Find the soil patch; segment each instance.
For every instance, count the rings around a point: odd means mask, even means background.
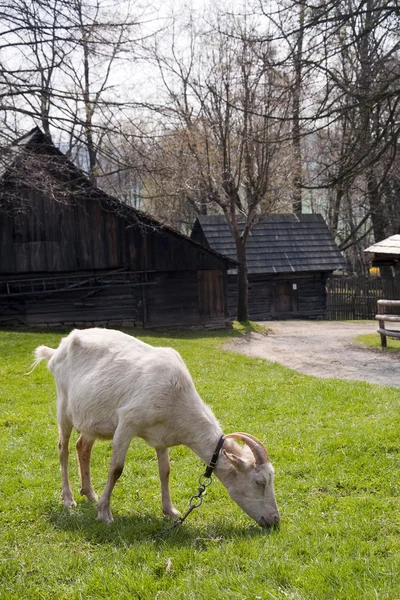
[[[376,333],[378,323],[356,323],[324,321],[295,321],[270,321],[261,323],[269,329],[268,335],[252,333],[236,339],[224,348],[232,351],[276,362],[305,374],[321,378],[336,378],[348,380],[358,380],[400,388],[400,355],[369,348],[354,342],[354,338],[363,334]]]

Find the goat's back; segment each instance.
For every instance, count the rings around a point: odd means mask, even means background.
[[[56,380],[59,398],[59,420],[70,419],[73,426],[79,431],[102,437],[112,437],[122,410],[130,415],[144,430],[158,422],[166,423],[178,417],[182,408],[197,410],[204,406],[195,389],[190,375],[179,353],[170,348],[153,347],[133,337],[118,331],[96,328],[84,330],[74,330],[63,340],[49,361],[49,367]]]

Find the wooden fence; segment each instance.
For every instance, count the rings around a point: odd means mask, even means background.
[[[366,277],[362,276],[352,277],[342,277],[338,276],[329,278],[326,286],[327,292],[327,318],[331,320],[351,320],[374,319],[377,312],[377,300],[381,299],[394,300],[400,300],[400,281],[391,279],[386,280],[380,277]]]

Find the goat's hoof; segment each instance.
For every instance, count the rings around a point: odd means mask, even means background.
[[[104,509],[106,510],[98,510],[98,514],[97,519],[98,521],[102,521],[106,523],[108,525],[113,522],[114,519],[110,510]]]
[[[107,525],[110,525],[114,520],[112,516],[108,517],[98,516],[97,519],[98,521],[102,521],[103,522]]]
[[[74,508],[78,505],[77,504],[72,498],[70,499],[68,499],[64,500],[64,507],[68,509]]]

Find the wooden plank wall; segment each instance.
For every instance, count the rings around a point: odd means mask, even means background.
[[[145,289],[146,299],[146,309],[147,313],[146,326],[151,327],[171,326],[190,327],[203,326],[212,328],[217,327],[226,327],[230,321],[224,310],[224,299],[219,298],[218,305],[222,309],[211,314],[205,314],[200,311],[199,290],[199,276],[197,272],[170,272],[149,275],[150,280],[158,284],[154,287],[149,287]]]
[[[267,320],[271,319],[272,285],[270,280],[265,278],[262,276],[250,276],[249,285],[249,318],[252,320]],[[228,275],[228,308],[229,314],[232,318],[236,318],[237,314],[237,306],[238,288],[236,275]]]
[[[325,281],[325,276],[320,273],[307,277],[299,278],[297,282],[298,313],[303,316],[326,318],[327,310],[327,303]]]
[[[254,320],[264,320],[307,317],[322,318],[326,317],[326,304],[325,275],[321,273],[314,274],[283,274],[275,277],[268,275],[249,275],[249,319]],[[287,313],[275,313],[273,305],[273,281],[289,281],[291,286],[296,283],[297,290],[293,290],[295,311]],[[237,283],[235,275],[228,275],[228,300],[229,314],[232,318],[236,318],[237,310]]]
[[[137,280],[131,285],[115,285],[85,290],[74,289],[43,295],[32,296],[32,292],[28,294],[0,299],[0,326],[21,325],[62,325],[91,326],[97,323],[104,325],[117,325],[153,327],[202,327],[217,328],[229,326],[230,321],[224,309],[223,287],[218,289],[223,296],[216,299],[217,309],[206,315],[200,311],[198,271],[190,272],[148,273],[142,275],[142,286]],[[7,289],[5,282],[0,282],[0,292],[4,295]]]
[[[72,324],[106,322],[116,319],[143,323],[147,326],[225,326],[227,317],[225,291],[225,284],[221,285],[226,266],[225,261],[182,236],[155,226],[152,221],[118,205],[118,214],[110,199],[96,192],[70,202],[60,202],[47,198],[35,190],[21,190],[21,195],[7,211],[0,209],[0,288],[4,287],[7,277],[42,278],[104,272],[120,269],[137,272],[146,272],[153,285],[138,287],[114,286],[88,295],[84,302],[81,290],[71,290],[50,295],[39,295],[34,300],[31,295],[0,299],[0,323],[53,324]],[[199,304],[199,271],[208,270],[212,293],[213,310],[201,311]]]
[[[200,313],[201,315],[211,317],[225,314],[226,310],[224,292],[224,280],[222,271],[214,270],[204,270],[198,272],[199,307]]]
[[[127,207],[121,209],[127,215],[117,214],[107,199],[87,196],[69,203],[53,201],[34,191],[30,191],[24,198],[20,198],[20,208],[14,203],[12,214],[0,210],[0,274],[21,273],[45,273],[126,267],[132,270],[155,270],[162,271],[181,270],[226,269],[223,261],[183,237],[161,229],[146,221],[140,222],[138,216]]]
[[[0,326],[17,324],[34,325],[46,324],[51,325],[82,325],[89,326],[96,323],[104,323],[118,320],[128,322],[132,326],[143,326],[143,318],[142,288],[138,287],[128,288],[124,286],[114,286],[116,287],[100,289],[93,295],[82,301],[82,292],[75,290],[52,295],[34,298],[15,298],[8,300],[0,299]]]

